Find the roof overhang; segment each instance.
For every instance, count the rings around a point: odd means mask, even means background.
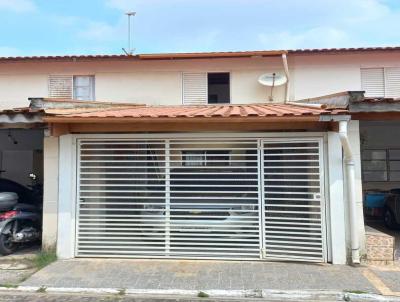
[[[98,111],[67,114],[48,115],[43,119],[51,125],[52,134],[56,136],[68,133],[123,132],[168,132],[201,131],[271,131],[306,130],[321,131],[332,130],[339,117],[348,119],[347,110],[325,110],[324,106],[287,104],[253,104],[237,105],[231,104],[226,105],[180,106],[150,106],[110,109],[102,109]]]
[[[281,56],[289,52],[285,50],[262,50],[260,51],[242,51],[220,52],[204,52],[182,53],[163,53],[126,55],[124,54],[102,55],[76,55],[44,56],[10,57],[0,57],[0,63],[3,62],[56,62],[101,61],[129,61],[152,60],[170,60],[193,59],[207,59],[230,58],[240,58],[263,57],[272,57]]]
[[[351,115],[352,119],[359,120],[400,120],[400,99],[392,98],[382,98],[364,97],[364,91],[346,91],[342,92],[318,97],[300,100],[299,102],[305,104],[318,104],[327,106],[327,108],[338,108],[347,109]]]
[[[392,52],[400,52],[400,46],[392,46],[390,47],[371,47],[349,48],[332,48],[310,49],[275,50],[243,51],[217,52],[203,52],[181,53],[164,53],[125,55],[127,54],[109,54],[87,55],[66,55],[44,56],[28,56],[0,57],[0,62],[62,62],[95,61],[108,61],[117,60],[121,61],[150,60],[159,60],[202,59],[231,58],[266,57],[281,56],[282,54],[297,55],[310,55],[333,54],[366,53],[371,53],[383,52],[387,53]]]

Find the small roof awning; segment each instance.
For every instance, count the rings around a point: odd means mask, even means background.
[[[152,106],[138,106],[115,108],[104,108],[92,111],[74,112],[57,113],[53,111],[54,115],[47,115],[44,120],[51,123],[93,123],[120,122],[167,121],[171,120],[178,121],[201,120],[206,121],[227,120],[232,122],[239,120],[255,120],[267,122],[272,121],[320,121],[320,116],[325,115],[340,115],[349,113],[344,109],[338,109],[330,110],[325,108],[325,106],[319,106],[296,104],[244,104],[240,105],[230,104],[224,104],[220,105],[198,105]],[[47,110],[48,114],[51,111]]]
[[[6,109],[0,111],[0,128],[34,128],[38,127],[43,126],[43,119],[44,111],[40,110],[32,110],[27,107],[25,108]]]
[[[83,108],[72,111],[46,110],[44,121],[48,122],[53,130],[53,135],[61,135],[65,133],[111,132],[167,132],[196,131],[232,131],[305,130],[324,131],[331,128],[331,124],[340,117],[348,119],[348,111],[344,109],[327,109],[322,105],[284,104],[217,104],[209,105],[141,106],[112,107],[87,110]]]
[[[364,91],[347,91],[338,93],[312,98],[297,101],[303,104],[315,104],[324,105],[328,108],[332,108],[339,109],[337,108],[347,109],[353,120],[400,120],[400,98],[376,97],[372,97],[364,96]]]
[[[40,122],[51,127],[53,134],[58,135],[69,133],[108,132],[154,132],[185,131],[262,131],[275,130],[279,131],[290,130],[330,130],[335,122],[342,119],[349,119],[348,111],[344,108],[329,108],[325,105],[296,103],[276,104],[257,103],[251,104],[229,104],[153,106],[138,104],[91,101],[81,101],[65,99],[37,98],[31,98],[29,107],[2,111],[5,120],[19,122],[24,114],[23,122],[30,123]]]

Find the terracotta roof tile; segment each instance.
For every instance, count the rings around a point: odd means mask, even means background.
[[[55,117],[69,118],[73,119],[86,118],[176,118],[221,118],[244,117],[286,117],[309,116],[314,116],[334,114],[348,114],[348,110],[329,110],[320,108],[294,105],[290,104],[250,104],[246,105],[223,105],[183,106],[148,106],[125,108],[115,108],[101,109],[90,112],[80,111],[72,112],[66,112],[63,114],[55,114]]]

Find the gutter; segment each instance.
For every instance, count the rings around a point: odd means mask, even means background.
[[[286,53],[283,53],[282,56],[283,63],[285,75],[287,79],[285,94],[285,98],[284,103],[287,103],[289,100],[289,87],[290,79],[288,66],[287,57]]]
[[[347,180],[347,194],[349,206],[350,216],[350,224],[351,244],[351,248],[352,264],[360,264],[360,244],[359,235],[357,230],[358,222],[356,201],[355,180],[355,167],[354,156],[351,150],[350,144],[348,136],[348,121],[343,121],[343,120],[339,122],[339,137],[343,148],[344,154],[344,163],[346,172]]]

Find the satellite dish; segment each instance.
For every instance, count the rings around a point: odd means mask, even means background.
[[[263,85],[266,86],[272,86],[270,87],[276,86],[280,86],[286,83],[288,81],[287,80],[286,76],[278,73],[265,73],[267,74],[263,74],[258,78],[258,82]]]
[[[263,85],[271,87],[271,93],[270,91],[269,101],[273,101],[273,88],[276,86],[280,86],[286,83],[287,81],[287,77],[284,75],[277,73],[265,73],[267,74],[263,74],[258,78],[258,82]]]

